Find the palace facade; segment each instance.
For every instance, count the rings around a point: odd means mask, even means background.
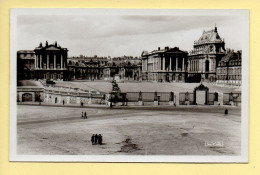
[[[40,42],[39,46],[34,49],[35,55],[35,61],[34,78],[38,79],[42,79],[63,80],[68,80],[67,58],[68,49],[60,47],[56,42],[53,44],[48,44],[47,40],[45,46],[43,46]]]
[[[159,82],[185,82],[187,74],[187,71],[188,53],[185,51],[180,50],[178,47],[171,48],[167,47],[161,50],[159,46],[158,50],[155,50],[151,52],[143,51],[142,56],[142,80],[154,81]]]
[[[241,86],[242,72],[242,59],[241,54],[242,56],[242,51],[238,51],[236,52],[232,51],[228,51],[227,55],[224,56],[218,64],[217,71],[216,76],[217,74],[217,79],[216,83],[220,85],[237,86]]]
[[[167,82],[215,82],[218,84],[237,86],[241,86],[241,75],[242,51],[235,52],[225,49],[225,40],[219,36],[217,26],[213,29],[208,31],[204,31],[199,39],[193,43],[193,49],[189,52],[181,50],[177,47],[172,48],[168,47],[161,49],[159,46],[157,50],[150,51],[142,51],[141,58],[128,56],[116,57],[97,57],[99,56],[88,57],[81,55],[78,57],[72,57],[68,58],[68,49],[60,47],[57,42],[50,44],[46,41],[45,47],[42,43],[33,50],[23,50],[17,51],[17,80],[28,79],[65,80],[125,80],[144,81]]]
[[[217,29],[217,27],[215,27],[215,29],[208,31],[203,31],[203,33],[201,37],[196,41],[194,41],[193,50],[189,52],[188,61],[188,78],[187,80],[191,82],[197,82],[204,81],[215,82],[217,78],[216,75],[217,66],[222,57],[226,55],[226,52],[224,39],[219,36]]]
[[[32,79],[36,76],[34,76],[35,64],[35,52],[31,50],[19,50],[21,51],[17,51],[17,80],[28,79]]]
[[[99,61],[93,60],[91,59],[87,61],[81,60],[69,59],[68,61],[69,79],[72,80],[99,80],[103,78],[103,67],[101,66]]]
[[[104,79],[107,80],[114,80],[112,79],[121,80],[130,80],[141,81],[142,61],[140,58],[135,57],[124,57],[113,58],[108,62],[106,66],[104,66]]]

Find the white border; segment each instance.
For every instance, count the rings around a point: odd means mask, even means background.
[[[187,162],[210,163],[248,163],[248,134],[249,104],[249,10],[193,10],[167,9],[163,10],[153,9],[79,9],[64,9],[54,8],[50,9],[26,8],[16,8],[10,10],[10,137],[9,135],[10,144],[9,161],[25,161],[56,162]],[[241,155],[239,156],[177,156],[134,156],[124,155],[120,156],[102,155],[16,155],[16,148],[17,138],[16,134],[17,130],[16,122],[17,124],[16,111],[17,113],[16,104],[16,70],[17,61],[16,63],[17,22],[17,15],[49,15],[55,15],[111,15],[163,15],[190,16],[190,15],[197,16],[239,16],[243,17],[243,27],[239,30],[243,30],[244,35],[242,36],[243,40],[243,44],[242,49],[243,53],[242,60],[242,100],[241,133]]]

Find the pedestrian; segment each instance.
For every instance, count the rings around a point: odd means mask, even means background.
[[[94,139],[95,143],[96,145],[98,140],[98,135],[96,134]]]
[[[83,102],[81,102],[81,107],[83,107]]]
[[[87,115],[85,111],[84,115],[84,119],[87,119]]]
[[[102,145],[102,136],[103,135],[99,134],[99,144]]]
[[[225,109],[225,110],[224,114],[227,115],[228,115],[228,109]]]
[[[63,106],[65,102],[63,99]]]
[[[91,138],[92,145],[94,145],[95,141],[95,135],[93,134]]]
[[[83,111],[82,114],[81,119],[83,119],[84,118]]]

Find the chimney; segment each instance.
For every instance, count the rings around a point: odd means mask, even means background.
[[[48,45],[48,41],[46,41],[46,48]]]
[[[158,50],[160,50],[160,47],[158,47]]]
[[[57,48],[57,41],[55,41],[55,45]]]

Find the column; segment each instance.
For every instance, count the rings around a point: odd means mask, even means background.
[[[35,60],[35,68],[37,68],[38,56],[39,55],[36,55]]]
[[[169,65],[170,63],[170,68],[169,68],[171,72],[172,70],[172,58],[170,56],[170,61]]]
[[[49,55],[47,55],[47,69],[49,69]]]
[[[178,71],[178,58],[176,58],[176,71]]]
[[[56,55],[54,55],[54,69],[56,69]]]
[[[163,57],[163,70],[165,70],[165,57]]]
[[[155,69],[155,58],[153,56],[153,72]]]
[[[159,57],[158,62],[158,70],[162,70],[162,59],[163,58]]]
[[[184,62],[185,61],[183,57],[182,64],[182,71],[186,71],[183,69],[185,69]]]
[[[60,64],[61,70],[63,67],[63,55],[61,55],[61,64],[60,62],[61,66]]]
[[[40,68],[42,68],[42,55],[40,55]]]

